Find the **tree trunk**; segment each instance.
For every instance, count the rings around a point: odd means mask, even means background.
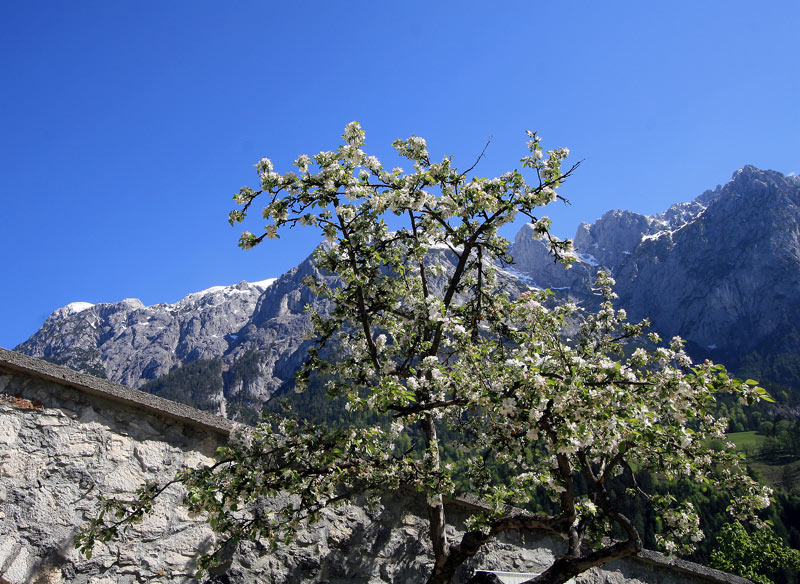
[[[445,518],[442,494],[438,493],[428,497],[429,534],[433,548],[435,560],[434,575],[443,566],[447,559],[447,539],[445,531]],[[429,414],[423,421],[422,426],[426,440],[426,445],[433,459],[433,469],[435,473],[440,467],[440,459],[437,432],[433,418]],[[449,584],[449,578],[440,582],[441,584]],[[431,584],[437,581],[429,580]]]

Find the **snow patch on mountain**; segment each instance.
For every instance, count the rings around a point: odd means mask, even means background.
[[[270,278],[268,279],[267,279],[255,282],[251,282],[251,285],[264,289],[268,288],[269,287],[274,283],[276,282],[278,278]]]
[[[54,311],[54,314],[57,314],[61,316],[65,316],[73,314],[76,314],[93,307],[94,304],[87,302],[72,302]]]
[[[598,266],[599,264],[596,258],[592,255],[588,253],[577,253],[576,256],[578,260],[589,265],[594,266]]]

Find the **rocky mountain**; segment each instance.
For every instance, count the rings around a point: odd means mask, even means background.
[[[82,302],[73,303],[54,311],[37,332],[14,350],[170,398],[199,406],[233,418],[251,419],[271,395],[284,383],[292,379],[304,353],[300,348],[310,320],[304,309],[307,304],[320,305],[300,281],[315,269],[311,260],[307,260],[280,277],[253,283],[244,282],[231,286],[217,286],[189,295],[176,303],[145,306],[137,299],[94,305]]]
[[[574,239],[578,260],[569,271],[552,261],[543,244],[533,239],[530,226],[523,226],[509,250],[516,264],[507,268],[506,284],[521,291],[527,283],[559,290],[561,294],[586,303],[593,303],[592,285],[597,268],[604,267],[614,274],[621,303],[633,318],[651,317],[655,329],[667,338],[677,334],[687,339],[696,357],[710,356],[727,364],[740,374],[770,380],[789,395],[800,383],[800,179],[748,166],[736,172],[728,183],[706,192],[690,202],[677,204],[660,214],[648,216],[628,211],[611,210],[593,223],[580,225]],[[177,303],[146,306],[136,299],[110,304],[73,303],[52,313],[40,330],[16,350],[234,417],[252,420],[271,396],[289,385],[305,353],[303,334],[310,322],[303,308],[308,304],[325,309],[300,282],[316,268],[308,259],[279,278],[258,283],[214,288],[188,296]],[[444,250],[437,250],[430,260],[447,263]]]
[[[162,303],[147,307],[138,299],[128,298],[119,302],[95,304],[75,302],[54,311],[36,333],[15,349],[20,352],[51,361],[132,387],[138,387],[149,380],[157,378],[184,364],[221,355],[235,339],[235,333],[250,319],[260,296],[275,280],[252,283],[243,282],[233,286],[216,286],[187,296],[174,304]]]
[[[601,267],[613,273],[628,262],[634,250],[643,240],[664,232],[677,230],[695,219],[720,194],[722,186],[712,191],[707,191],[691,202],[675,204],[663,213],[650,216],[624,210],[610,210],[592,224],[582,223],[578,228],[573,241],[578,260],[567,271],[554,261],[543,243],[533,238],[533,227],[529,224],[523,226],[516,236],[510,251],[517,271],[533,279],[539,286],[554,289],[571,290],[571,294],[585,300],[591,295],[591,286],[597,269]]]
[[[621,291],[622,300],[634,316],[649,314],[660,331],[667,335],[679,334],[700,346],[712,349],[724,347],[727,352],[743,354],[755,349],[767,339],[796,335],[800,308],[800,183],[778,173],[747,167],[739,171],[707,208],[678,229],[665,229],[646,237],[618,270],[618,277],[625,284]],[[786,347],[794,351],[800,348],[795,341]],[[647,293],[647,289],[660,291],[657,296]]]
[[[306,276],[312,274],[333,284],[333,278],[317,271],[311,256],[298,266],[275,280],[260,296],[250,317],[244,325],[228,338],[232,340],[223,352],[211,359],[201,359],[175,369],[165,376],[144,384],[141,389],[170,399],[213,410],[235,419],[254,420],[267,401],[276,394],[285,393],[293,386],[295,374],[305,357],[309,341],[304,337],[312,322],[305,310],[309,305],[319,311],[326,311],[325,301],[315,297],[301,282]],[[500,281],[510,292],[519,294],[528,286],[512,274],[501,272]],[[429,255],[429,260],[446,266],[454,266],[448,250],[435,248]],[[434,277],[429,284],[434,293],[443,293],[440,287],[444,279]],[[307,402],[305,408],[316,407]],[[314,400],[307,395],[306,400]]]
[[[561,270],[547,255],[542,243],[531,239],[530,227],[521,229],[511,249],[518,270],[543,286],[569,289],[570,294],[585,301],[589,298],[592,276],[599,265],[611,271],[620,300],[632,319],[650,318],[656,330],[666,339],[676,335],[683,337],[696,357],[708,356],[726,364],[740,375],[749,375],[781,386],[780,391],[800,388],[800,178],[749,166],[736,171],[728,183],[706,192],[690,202],[674,205],[662,214],[647,216],[627,211],[609,211],[592,224],[581,224],[573,241],[579,260],[570,270]]]

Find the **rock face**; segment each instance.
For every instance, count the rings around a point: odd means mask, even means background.
[[[292,386],[296,372],[305,357],[309,341],[304,338],[312,323],[306,308],[325,311],[327,302],[314,296],[301,281],[310,274],[333,285],[333,278],[318,271],[310,257],[277,279],[254,284],[242,283],[229,287],[217,287],[190,295],[174,305],[162,304],[146,307],[136,299],[110,304],[73,303],[54,312],[31,338],[17,347],[17,351],[135,387],[151,393],[209,410],[235,420],[255,421],[267,401],[278,391]],[[526,285],[512,274],[502,273],[499,281],[512,295],[526,289]],[[449,267],[452,263],[447,250],[437,249],[431,252],[431,260]],[[430,281],[432,291],[441,292],[441,278]]]
[[[74,303],[55,311],[31,338],[17,347],[17,351],[120,383],[194,404],[232,418],[252,420],[272,394],[283,384],[291,380],[303,356],[303,333],[311,323],[304,306],[321,304],[302,284],[302,278],[315,270],[312,260],[308,259],[279,278],[253,283],[243,282],[233,286],[218,286],[190,295],[176,303],[145,306],[136,298],[105,304]],[[183,390],[188,379],[192,386],[190,393]],[[146,385],[156,379],[162,380],[154,385]]]
[[[707,204],[720,194],[721,187],[714,191],[707,191],[692,202],[675,204],[663,213],[651,216],[642,215],[631,211],[610,210],[592,224],[582,223],[578,228],[573,242],[578,261],[567,270],[553,260],[543,243],[533,238],[533,227],[529,224],[523,226],[516,236],[510,251],[515,263],[515,269],[536,281],[540,286],[555,289],[571,289],[574,296],[583,297],[590,293],[590,288],[598,266],[614,272],[629,261],[629,257],[645,236],[651,236],[659,232],[675,230],[693,220],[695,216],[705,210]]]
[[[279,389],[286,384],[292,384],[297,370],[305,357],[308,341],[304,338],[312,323],[306,307],[325,311],[325,301],[316,298],[302,282],[305,277],[313,274],[318,278],[332,280],[329,276],[323,276],[316,268],[310,256],[299,265],[280,277],[262,294],[248,320],[239,331],[228,349],[222,356],[224,367],[223,380],[226,402],[229,406],[223,415],[239,414],[246,420],[258,415],[263,404]]]
[[[800,314],[800,206],[800,184],[778,173],[746,167],[736,173],[704,210],[677,229],[665,230],[643,239],[626,262],[617,269],[621,299],[634,318],[650,315],[656,327],[665,336],[679,335],[701,347],[718,349],[732,356],[747,354],[766,342],[785,340],[782,350],[798,351],[800,343],[789,338],[797,333],[797,325]]]
[[[167,481],[181,465],[207,465],[215,448],[226,440],[231,424],[224,419],[41,361],[0,349],[0,584],[132,584],[141,582],[189,584],[196,569],[196,557],[214,543],[214,535],[199,518],[189,516],[181,504],[183,492],[175,485],[157,500],[152,512],[122,540],[96,544],[91,560],[77,554],[71,540],[81,525],[95,516],[99,496],[131,494],[144,480]],[[347,506],[325,511],[321,522],[301,530],[293,543],[273,551],[262,543],[246,543],[231,551],[227,561],[202,579],[208,584],[305,583],[346,584],[411,583],[424,582],[431,563],[424,498],[389,492],[377,507]],[[576,578],[581,584],[641,584],[716,583],[746,584],[746,580],[646,551],[640,557],[617,561]],[[456,583],[465,583],[473,569],[540,573],[566,544],[538,533],[511,534],[488,545],[459,571]],[[463,530],[463,521],[479,503],[461,500],[448,505],[448,515],[455,519],[457,537]]]
[[[764,171],[748,166],[737,171],[728,183],[706,192],[691,202],[674,205],[661,215],[646,216],[626,211],[609,211],[593,224],[581,224],[574,241],[579,262],[569,270],[561,270],[547,255],[542,244],[531,239],[530,227],[519,232],[511,250],[518,270],[544,287],[568,287],[574,297],[591,303],[590,286],[598,266],[609,270],[617,281],[616,290],[631,319],[650,318],[656,331],[666,338],[678,335],[686,339],[696,357],[712,356],[742,374],[747,374],[800,389],[797,367],[775,368],[774,364],[800,361],[800,240],[800,180],[772,171]],[[761,368],[750,366],[757,360]]]
[[[245,281],[233,286],[218,286],[189,295],[174,304],[161,304],[146,306],[138,299],[126,299],[120,302],[93,305],[85,302],[72,303],[55,311],[32,337],[17,347],[19,351],[34,357],[40,357],[132,387],[137,387],[189,362],[218,356],[226,351],[235,338],[231,336],[248,322],[260,297],[273,280],[250,284]]]

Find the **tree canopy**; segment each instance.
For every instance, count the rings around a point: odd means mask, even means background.
[[[796,574],[800,569],[800,550],[790,548],[779,538],[769,526],[749,533],[739,521],[734,521],[723,526],[715,542],[716,546],[711,555],[711,564],[716,568],[738,574],[761,584],[774,584],[774,579],[789,569]]]
[[[678,337],[664,344],[645,322],[631,323],[614,303],[613,278],[597,273],[598,310],[556,301],[549,291],[523,286],[508,271],[508,244],[498,229],[523,215],[559,262],[574,261],[570,242],[555,237],[541,208],[562,198],[556,191],[578,166],[566,168],[567,148],[543,151],[539,134],[530,131],[522,167],[488,180],[472,174],[480,160],[461,172],[449,156],[433,163],[424,139],[414,136],[393,144],[412,169],[388,168],[364,150],[364,132],[355,121],[347,126],[339,149],[295,159],[296,171],[279,173],[266,157],[256,164],[260,187],[244,187],[233,197],[240,207],[229,214],[231,225],[245,220],[258,200],[267,225],[257,234],[243,232],[239,245],[247,250],[300,224],[318,229],[325,242],[314,255],[322,277],[308,277],[304,284],[329,301],[330,311],[313,314],[312,347],[296,381],[298,392],[312,379],[324,380],[330,396],[344,397],[348,410],[373,413],[372,423],[331,427],[298,417],[270,414],[219,450],[214,466],[181,472],[174,480],[186,484],[188,508],[205,516],[224,542],[258,538],[283,543],[303,521],[314,521],[323,508],[347,501],[359,493],[375,497],[400,489],[413,489],[427,501],[432,557],[428,584],[451,582],[457,568],[495,537],[509,530],[545,530],[566,538],[568,550],[532,582],[562,582],[587,569],[641,550],[641,536],[608,493],[610,484],[625,483],[630,496],[648,499],[661,515],[665,530],[658,541],[670,552],[688,551],[703,535],[695,508],[674,496],[650,494],[636,483],[634,471],[646,470],[668,479],[685,478],[730,489],[732,515],[750,521],[769,503],[769,491],[748,478],[724,433],[727,423],[712,416],[716,393],[733,393],[752,403],[766,396],[756,382],[732,379],[720,364],[692,362]],[[100,518],[78,537],[78,546],[89,551],[95,539],[114,536],[125,524],[141,515],[162,487],[149,485],[132,501],[106,501],[117,520]],[[465,484],[488,505],[471,519],[466,532],[452,537],[443,500],[456,494],[456,484]],[[287,494],[274,510],[263,512],[263,498]],[[444,455],[444,444],[460,453],[458,466]],[[216,560],[212,551],[203,566]]]

